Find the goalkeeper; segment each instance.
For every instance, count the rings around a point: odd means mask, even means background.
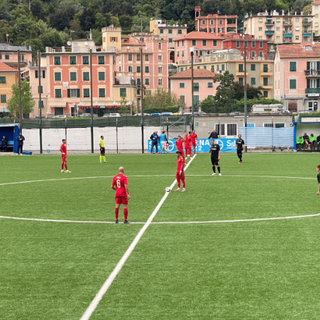
[[[100,163],[105,162],[103,163],[108,163],[106,162],[105,153],[104,137],[105,136],[101,136],[101,139],[99,140],[100,154]]]

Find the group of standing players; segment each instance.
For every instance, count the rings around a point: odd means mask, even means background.
[[[180,134],[176,140],[177,168],[176,172],[177,188],[175,191],[185,192],[185,157],[192,157],[192,147],[194,155],[196,154],[197,139],[198,139],[194,129],[192,132],[186,133],[183,138]],[[119,208],[122,203],[124,207],[124,222],[125,224],[129,223],[127,219],[128,215],[128,201],[130,198],[128,186],[128,180],[124,173],[124,168],[120,167],[117,175],[112,179],[111,187],[115,192],[115,223],[118,223]],[[211,160],[213,172],[212,176],[216,174],[215,166],[217,166],[219,175],[221,176],[220,166],[219,163],[221,150],[219,145],[212,137],[209,153],[211,153]],[[61,157],[62,158],[61,171],[70,172],[67,167],[67,158],[66,139],[63,139],[60,147]],[[244,150],[245,144],[241,137],[240,133],[236,141],[237,153],[239,159],[239,163],[242,163],[242,151]],[[105,162],[106,164],[104,138],[102,135],[99,141],[100,153],[100,163]],[[164,142],[168,142],[167,138],[163,132],[164,136]],[[163,151],[166,145],[162,142],[162,149]],[[181,188],[181,182],[182,184],[182,191]],[[157,132],[153,133],[157,135]],[[320,171],[320,165],[319,167],[319,173]]]

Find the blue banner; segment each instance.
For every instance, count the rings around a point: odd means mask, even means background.
[[[228,139],[215,139],[215,142],[219,144],[222,153],[223,152],[234,152],[236,151],[235,147],[235,143],[236,139],[235,138],[232,138]],[[198,142],[196,148],[196,152],[209,152],[209,149],[211,144],[211,140],[209,139],[199,139],[197,140]],[[166,152],[170,153],[174,153],[178,150],[176,150],[175,141],[178,139],[168,139],[169,145],[167,150],[166,148]],[[148,139],[148,150],[149,154],[151,152],[152,140]],[[157,152],[161,152],[162,147],[159,141],[158,145],[158,149]],[[154,152],[156,152],[154,146],[153,151]],[[192,150],[193,152],[193,147]]]

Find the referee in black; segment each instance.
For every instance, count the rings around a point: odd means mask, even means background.
[[[215,140],[213,139],[211,139],[212,144],[211,145],[209,151],[210,154],[211,152],[211,160],[213,172],[212,176],[216,175],[215,165],[216,167],[217,165],[218,173],[219,171],[219,176],[221,176],[220,169],[219,161],[220,159],[220,149],[219,144],[215,143]]]
[[[239,133],[238,138],[236,141],[237,151],[237,155],[239,159],[239,164],[242,163],[242,152],[245,148],[245,143],[243,139],[242,141],[241,134],[240,135]]]

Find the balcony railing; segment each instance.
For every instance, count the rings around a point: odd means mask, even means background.
[[[310,21],[303,21],[302,24],[304,26],[311,26],[312,22]]]
[[[308,77],[320,77],[320,70],[305,70],[305,76]]]
[[[305,91],[306,94],[311,93],[320,93],[320,88],[306,88]]]
[[[309,32],[303,32],[303,37],[311,37],[311,31]]]
[[[292,21],[290,20],[286,21],[283,21],[283,25],[286,26],[292,26]]]
[[[270,36],[274,35],[274,30],[265,30],[265,34],[268,36]]]
[[[274,21],[266,21],[265,24],[267,26],[274,26]]]
[[[292,37],[293,36],[292,31],[288,32],[289,31],[283,31],[283,36],[286,37]]]

